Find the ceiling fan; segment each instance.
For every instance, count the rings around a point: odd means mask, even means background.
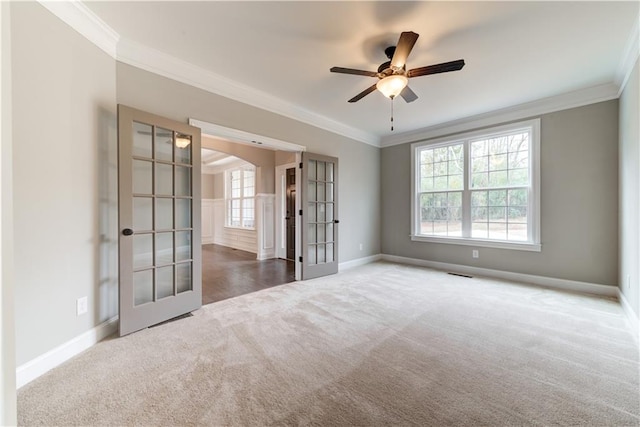
[[[420,34],[409,31],[401,33],[397,46],[391,46],[385,49],[385,54],[390,59],[379,66],[377,72],[339,67],[331,67],[330,72],[365,76],[378,78],[378,82],[347,101],[351,103],[356,102],[377,89],[387,97],[392,99],[399,95],[408,103],[414,101],[419,97],[407,86],[409,78],[460,70],[464,67],[465,63],[463,59],[406,70],[406,61]]]

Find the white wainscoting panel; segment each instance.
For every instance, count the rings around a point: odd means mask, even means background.
[[[202,244],[210,244],[214,243],[214,199],[202,199],[201,208],[202,212],[201,216],[202,230]]]
[[[256,195],[256,216],[257,242],[257,259],[261,260],[275,258],[275,194],[260,193]]]
[[[257,235],[256,230],[252,230],[237,228],[225,227],[225,199],[212,199],[213,213],[213,239],[212,243],[257,254]]]

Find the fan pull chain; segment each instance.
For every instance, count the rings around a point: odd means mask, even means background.
[[[393,110],[394,102],[394,98],[396,97],[391,97],[391,102],[392,100],[391,107],[391,120],[390,118],[391,124],[391,131],[395,130],[394,129],[393,123],[394,119],[393,117],[394,109]]]

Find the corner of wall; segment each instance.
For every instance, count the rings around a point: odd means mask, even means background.
[[[14,310],[13,249],[13,194],[12,171],[12,98],[11,53],[11,27],[10,2],[0,2],[0,46],[1,55],[0,78],[0,115],[1,119],[0,126],[0,210],[1,214],[0,219],[0,425],[15,425],[17,421],[16,396],[16,371]]]

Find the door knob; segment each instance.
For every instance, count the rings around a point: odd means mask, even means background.
[[[134,232],[133,230],[129,228],[125,228],[122,232],[122,234],[126,236],[130,236],[134,234]]]
[[[341,221],[337,220],[332,221],[336,224],[337,224]]]

